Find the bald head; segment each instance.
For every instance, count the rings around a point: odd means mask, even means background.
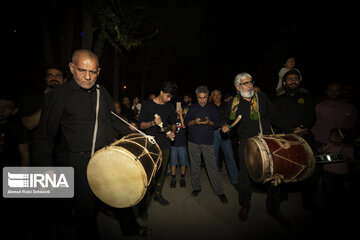
[[[83,49],[77,49],[79,50],[75,50],[72,57],[72,63],[76,64],[78,62],[79,56],[83,56],[89,59],[91,59],[95,61],[97,65],[97,67],[99,67],[99,63],[98,56],[96,54],[89,50]]]

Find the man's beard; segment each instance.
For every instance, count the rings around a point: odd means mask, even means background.
[[[250,98],[253,97],[254,93],[254,89],[252,88],[250,89],[249,89],[246,91],[244,91],[240,89],[240,93],[242,97],[246,98]]]
[[[287,92],[291,94],[296,93],[299,91],[299,85],[296,85],[296,87],[290,87],[289,85],[285,85],[285,88]]]
[[[56,87],[60,85],[61,85],[59,81],[56,80],[52,80],[48,83],[47,87],[52,88]]]

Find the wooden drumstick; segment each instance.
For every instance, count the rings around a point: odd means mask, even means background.
[[[236,125],[241,119],[242,117],[242,115],[238,115],[234,122],[230,125],[227,127],[230,129]]]
[[[158,126],[161,128],[163,128],[163,122],[161,122]],[[170,134],[172,132],[170,130],[166,132],[166,135]],[[157,118],[160,116],[157,114],[155,114],[154,117]],[[169,140],[173,141],[175,139],[173,138]]]
[[[163,122],[162,121],[161,123],[157,125],[161,128],[163,128]],[[159,118],[160,116],[157,114],[154,115],[155,118]]]
[[[168,135],[172,132],[170,130],[166,132],[166,135]],[[174,138],[169,139],[172,141],[174,141]]]

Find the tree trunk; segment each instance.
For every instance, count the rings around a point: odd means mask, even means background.
[[[120,70],[120,58],[116,49],[114,49],[114,56],[113,73],[113,98],[115,101],[119,100],[119,94]]]

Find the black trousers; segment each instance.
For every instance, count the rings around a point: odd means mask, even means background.
[[[74,168],[75,182],[74,207],[76,218],[77,229],[79,238],[84,239],[99,239],[99,234],[97,224],[97,216],[101,204],[105,204],[100,201],[92,192],[87,180],[87,166],[90,159],[90,152],[84,153],[70,153],[69,157],[70,165]],[[122,232],[124,236],[136,235],[139,230],[139,225],[136,219],[132,208],[116,208],[106,205],[106,207],[112,210],[116,219],[119,221]]]
[[[239,161],[239,182],[238,180],[239,186],[238,197],[239,203],[242,207],[246,208],[250,208],[251,204],[252,190],[252,183],[247,170],[245,162],[245,154],[244,152],[245,148],[246,140],[240,140],[240,143],[238,147]],[[277,186],[273,186],[269,183],[266,183],[267,193],[266,206],[268,211],[278,211],[282,200],[282,188],[281,184]]]

